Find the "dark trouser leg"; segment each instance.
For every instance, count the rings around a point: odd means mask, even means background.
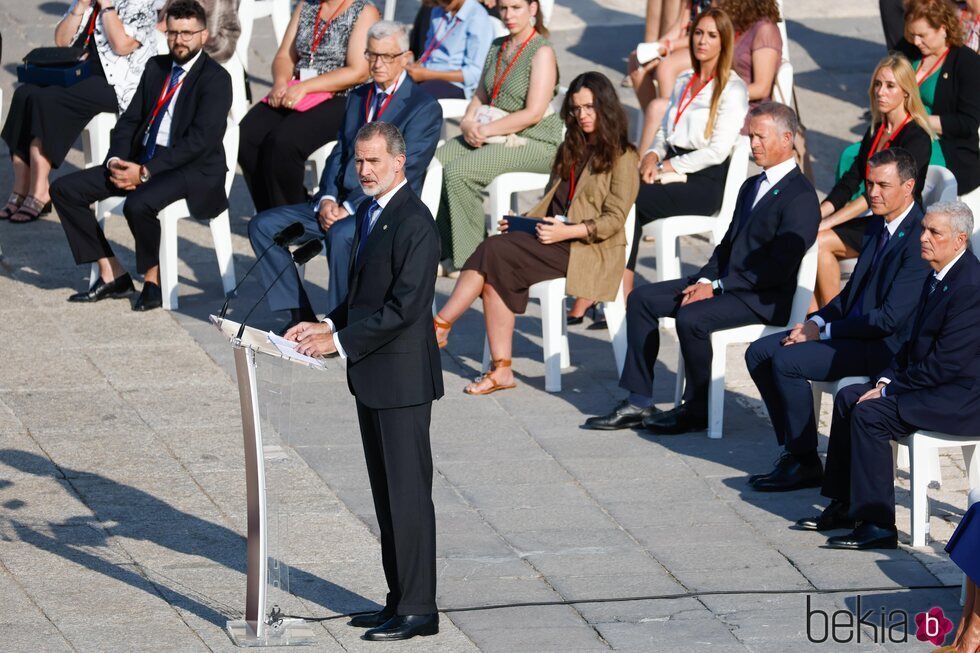
[[[145,274],[149,269],[159,265],[159,255],[161,235],[161,226],[158,217],[161,210],[173,202],[187,197],[188,191],[184,175],[179,171],[168,171],[153,176],[147,183],[140,185],[127,196],[123,209],[124,215],[134,236],[137,270],[141,274]]]
[[[449,82],[442,80],[430,80],[422,83],[419,86],[434,98],[441,99],[465,99],[465,94],[463,89]]]
[[[30,157],[29,150],[30,143],[33,137],[31,127],[31,119],[33,111],[32,105],[42,88],[31,84],[23,84],[14,89],[11,99],[7,116],[0,134],[12,154],[18,156],[21,160],[28,161]]]
[[[773,374],[773,357],[781,347],[781,342],[788,332],[782,332],[758,339],[747,348],[745,355],[746,366],[765,404],[776,435],[778,444],[783,445],[785,441],[786,426],[785,409],[780,395],[777,390]]]
[[[105,112],[115,113],[118,109],[117,94],[104,78],[96,75],[67,88],[55,87],[46,87],[36,96],[32,104],[31,132],[41,143],[42,153],[54,168],[58,168],[85,127],[97,114]]]
[[[619,386],[629,391],[645,397],[652,397],[654,370],[658,358],[660,345],[659,318],[675,315],[679,302],[678,297],[681,291],[688,283],[684,280],[674,280],[640,286],[630,294],[627,301],[627,340],[628,346],[624,367]]]
[[[348,273],[350,261],[353,251],[353,243],[356,227],[356,221],[353,215],[333,224],[327,232],[326,237],[326,249],[328,258],[329,272],[327,295],[327,314],[333,311],[344,299],[348,293]]]
[[[852,460],[852,411],[859,397],[875,386],[869,382],[845,387],[835,396],[830,436],[821,495],[847,503],[850,503],[851,489],[850,485]]]
[[[114,257],[113,252],[102,230],[90,205],[94,202],[126,194],[114,187],[108,179],[108,171],[101,166],[63,176],[54,181],[51,187],[52,201],[66,234],[76,264],[92,263],[101,258]]]
[[[884,397],[860,403],[852,409],[851,424],[851,516],[857,521],[868,521],[878,526],[886,527],[895,525],[895,500],[893,463],[891,441],[914,431],[915,427],[900,418],[896,398]]]
[[[269,292],[268,297],[269,308],[273,311],[281,311],[295,309],[312,309],[307,295],[287,249],[272,244],[274,235],[290,224],[299,221],[303,226],[306,234],[298,240],[303,243],[309,239],[323,237],[314,209],[307,203],[280,207],[259,213],[251,219],[248,225],[248,232],[254,253],[257,257],[271,245],[271,249],[258,264],[263,287],[270,287],[281,269],[287,268]]]
[[[879,5],[880,13],[887,51],[894,50],[897,44],[904,36],[905,25],[903,4],[902,0],[879,0]]]
[[[240,144],[238,160],[257,213],[271,207],[266,191],[266,184],[262,178],[263,170],[261,156],[261,146],[270,133],[284,120],[286,111],[272,108],[261,101],[252,107],[240,123]]]

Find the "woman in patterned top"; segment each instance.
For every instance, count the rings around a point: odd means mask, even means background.
[[[304,183],[305,162],[311,153],[336,137],[342,123],[348,91],[369,79],[369,67],[365,56],[368,29],[381,18],[377,8],[367,0],[300,0],[295,10],[272,65],[273,87],[268,96],[252,108],[241,123],[241,143],[239,161],[257,213],[278,206],[304,203],[308,199]]]
[[[72,145],[89,121],[99,113],[124,111],[132,99],[146,63],[157,51],[155,29],[156,13],[153,7],[155,0],[102,0],[97,4],[92,0],[75,0],[55,29],[55,45],[62,47],[73,46],[83,48],[90,63],[91,76],[69,87],[22,85],[14,92],[1,136],[10,149],[14,172],[13,191],[6,206],[0,210],[0,218],[19,223],[31,222],[50,211],[49,171],[60,166]]]
[[[481,80],[461,123],[462,135],[448,142],[435,153],[444,168],[444,182],[437,220],[443,244],[443,271],[454,271],[461,268],[485,236],[482,190],[497,176],[506,172],[520,171],[548,173],[562,137],[561,117],[551,109],[550,103],[555,94],[558,78],[556,57],[539,16],[538,0],[500,0],[500,15],[510,35],[495,40],[489,51]],[[502,216],[490,216],[495,220]]]

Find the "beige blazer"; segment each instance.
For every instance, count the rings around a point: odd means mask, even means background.
[[[639,188],[638,155],[632,150],[621,156],[609,172],[595,174],[590,166],[576,182],[576,191],[566,217],[574,224],[592,221],[595,226],[595,236],[591,241],[575,240],[571,242],[566,287],[568,294],[578,297],[607,301],[615,299],[625,266],[626,242],[624,227],[627,216],[635,201]],[[533,217],[545,217],[559,182],[556,178],[552,180],[549,189],[539,203],[527,215]]]

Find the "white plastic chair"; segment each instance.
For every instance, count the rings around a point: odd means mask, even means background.
[[[314,195],[318,190],[319,182],[325,169],[325,164],[327,159],[332,152],[338,142],[334,140],[328,142],[313,152],[307,160],[311,166],[315,180],[314,185]]]
[[[230,76],[232,88],[232,103],[229,115],[236,125],[244,118],[249,109],[249,105],[246,93],[245,78],[245,71],[242,63],[237,56],[232,56],[225,63],[221,64]]]
[[[739,190],[747,177],[750,148],[749,139],[744,136],[739,136],[733,149],[726,179],[722,204],[718,212],[711,216],[682,215],[656,220],[644,227],[643,232],[653,236],[655,240],[657,267],[657,280],[661,281],[680,278],[681,268],[679,246],[680,236],[706,233],[710,235],[712,244],[717,244],[724,236],[734,215]]]
[[[772,98],[775,101],[791,107],[793,106],[793,96],[794,70],[792,64],[785,59],[778,68],[773,89]]]
[[[443,98],[438,100],[442,110],[444,120],[449,119],[462,119],[471,100],[452,98]]]
[[[102,165],[108,153],[110,142],[111,132],[117,121],[117,117],[115,113],[104,112],[96,115],[86,126],[82,132],[83,163],[86,169]]]
[[[164,208],[157,216],[161,224],[160,271],[163,306],[166,310],[174,310],[178,308],[177,222],[191,216],[186,200],[179,200]],[[225,210],[209,222],[223,287],[225,295],[232,292],[236,283],[230,227],[229,211]],[[226,196],[230,191],[235,174],[239,140],[239,126],[229,122],[223,139],[227,168],[225,188]],[[115,197],[96,204],[96,214],[103,229],[107,214],[122,214],[125,197]],[[98,275],[98,266],[93,264],[89,283],[94,283]]]
[[[721,439],[723,434],[724,396],[725,390],[726,352],[729,345],[752,342],[762,337],[785,330],[797,323],[804,321],[811,300],[816,277],[817,257],[818,244],[815,242],[806,253],[801,262],[797,277],[797,287],[793,299],[790,318],[787,325],[777,326],[756,324],[716,331],[711,334],[712,355],[711,374],[708,402],[708,438]],[[680,405],[684,387],[684,362],[682,354],[678,352],[677,380],[675,390],[675,405]]]
[[[923,203],[925,210],[934,203],[957,200],[958,188],[957,182],[951,171],[942,166],[929,165],[922,194]]]
[[[621,279],[616,297],[612,302],[604,302],[603,309],[609,336],[613,349],[617,370],[617,374],[621,375],[625,364],[625,358],[628,346],[626,327],[626,301],[624,295],[623,284]],[[630,209],[625,226],[626,244],[624,267],[628,259],[635,233],[635,205]]]
[[[433,156],[427,168],[421,191],[420,198],[429,210],[434,219],[437,215],[441,197],[441,191],[443,179],[443,167],[437,157]]]
[[[254,28],[254,20],[270,16],[277,45],[282,43],[291,15],[291,0],[242,0],[239,7],[239,17],[241,24],[241,34],[236,49],[240,56],[244,56],[243,63],[247,71],[247,51]]]

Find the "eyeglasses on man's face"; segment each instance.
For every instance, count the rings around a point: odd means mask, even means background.
[[[403,51],[395,53],[379,53],[369,50],[365,50],[364,55],[368,62],[373,63],[380,59],[384,64],[390,64],[408,51]]]
[[[186,42],[191,40],[194,36],[203,32],[207,28],[203,28],[195,31],[190,31],[184,30],[180,31],[168,30],[165,33],[167,40],[180,40]]]

